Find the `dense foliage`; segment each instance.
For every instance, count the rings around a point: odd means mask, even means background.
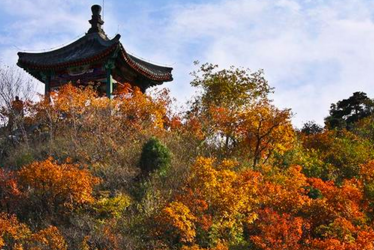
[[[355,92],[352,96],[347,99],[342,99],[344,100],[339,101],[335,104],[331,104],[330,110],[330,114],[325,120],[328,127],[332,129],[337,128],[341,129],[342,128],[351,129],[357,121],[358,121],[373,114],[374,108],[374,101],[367,97],[366,93],[362,92]]]
[[[168,148],[165,147],[159,140],[155,138],[150,138],[144,145],[142,149],[141,155],[140,157],[139,166],[141,170],[144,175],[148,175],[150,173],[157,171],[163,175],[165,175],[169,168],[171,163],[171,154]]]
[[[233,68],[219,71],[216,65],[205,64],[193,74],[192,84],[201,91],[190,103],[186,112],[173,112],[172,103],[167,90],[156,90],[146,95],[126,84],[117,90],[114,100],[100,97],[90,88],[76,88],[69,84],[51,94],[50,99],[34,103],[29,101],[23,103],[23,112],[11,112],[12,105],[3,108],[3,116],[13,113],[11,128],[5,127],[0,132],[0,249],[163,249],[199,250],[282,249],[300,249],[304,250],[325,249],[374,249],[374,117],[371,113],[371,100],[362,92],[333,106],[325,128],[309,121],[300,131],[294,129],[290,121],[292,115],[290,110],[276,108],[268,97],[271,90],[261,71],[253,73],[248,70]]]

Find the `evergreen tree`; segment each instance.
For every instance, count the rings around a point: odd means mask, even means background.
[[[342,99],[344,100],[339,101],[335,104],[331,104],[330,111],[330,115],[325,118],[325,123],[329,129],[341,129],[345,128],[349,130],[351,129],[353,124],[358,121],[364,118],[369,116],[373,113],[374,109],[374,101],[367,97],[366,93],[362,92],[355,92],[352,96],[347,99]]]
[[[164,145],[156,138],[151,138],[144,144],[141,155],[139,163],[139,167],[140,167],[143,175],[147,175],[152,172],[158,171],[160,175],[165,175],[167,171],[171,164],[171,154],[169,149]]]

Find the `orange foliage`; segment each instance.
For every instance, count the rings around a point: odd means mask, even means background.
[[[301,133],[300,136],[302,140],[301,140],[305,148],[310,149],[317,149],[321,151],[325,151],[328,150],[333,142],[336,135],[335,131],[326,130],[321,133],[317,133],[308,135]]]
[[[24,241],[31,233],[27,226],[23,224],[18,222],[17,218],[4,213],[0,213],[0,248],[7,246],[12,247],[12,249],[22,249],[22,241]]]
[[[49,227],[38,232],[32,235],[30,241],[29,239],[29,244],[33,246],[29,248],[32,250],[52,249],[57,250],[67,250],[67,245],[65,241],[65,240],[56,227],[52,226]]]
[[[189,235],[184,237],[184,242],[194,242],[195,235],[200,237],[195,229],[198,227],[204,231],[214,231],[218,238],[213,240],[213,244],[219,239],[232,239],[238,237],[242,232],[244,223],[249,223],[253,222],[257,215],[253,212],[253,208],[258,202],[256,198],[257,186],[258,179],[261,178],[259,173],[250,171],[237,172],[233,170],[238,163],[224,159],[221,164],[216,164],[213,159],[199,157],[191,170],[191,176],[185,188],[185,193],[177,197],[177,202],[172,202],[165,208],[160,220],[178,228],[178,235]],[[175,226],[177,222],[184,226]],[[187,221],[183,222],[182,218]],[[165,231],[160,227],[161,231]],[[176,218],[175,214],[179,215]]]
[[[212,248],[202,248],[197,245],[189,246],[184,246],[180,249],[183,250],[229,250],[228,246],[227,245],[220,242],[214,247]]]
[[[203,240],[201,232],[211,234],[209,244],[213,246],[222,240],[233,243],[237,237],[243,237],[243,224],[247,228],[248,238],[258,249],[372,249],[373,230],[366,225],[368,219],[365,213],[368,207],[364,200],[361,180],[345,180],[339,187],[332,181],[325,181],[315,178],[308,178],[303,174],[301,166],[294,166],[282,171],[263,166],[260,173],[248,170],[237,170],[238,162],[225,160],[218,164],[212,158],[198,158],[191,169],[190,177],[182,194],[176,197],[176,202],[185,209],[178,211],[178,218],[192,218],[186,223],[179,219],[180,227],[174,226],[174,233],[186,233],[187,224],[191,236],[188,242],[193,244],[183,249],[204,249],[197,244]],[[168,225],[177,225],[174,210],[168,214],[164,213],[161,218]],[[368,181],[372,171],[367,167],[363,176]],[[166,209],[171,209],[170,204]]]
[[[271,174],[265,178],[265,182],[260,190],[260,198],[263,203],[267,206],[271,207],[277,211],[295,214],[303,210],[302,209],[310,203],[311,199],[307,196],[307,192],[305,188],[308,184],[307,179],[301,172],[302,168],[299,166],[293,166],[283,173]],[[266,175],[268,171],[272,169],[262,168]]]
[[[252,228],[256,234],[250,237],[253,243],[260,249],[268,250],[277,249],[281,250],[292,249],[300,249],[300,245],[299,242],[302,238],[303,230],[308,229],[308,224],[304,223],[303,219],[299,217],[294,217],[290,215],[285,213],[281,215],[277,213],[270,209],[265,209],[259,212],[259,217],[254,224]]]
[[[186,122],[183,127],[179,127],[178,126],[179,130],[177,130],[201,141],[207,138],[207,132],[203,125],[204,120],[192,114],[189,114]]]
[[[93,202],[94,198],[92,196],[93,187],[99,183],[99,179],[92,176],[90,172],[86,169],[81,169],[79,165],[66,163],[62,164],[59,164],[51,159],[39,162],[36,162],[24,167],[19,171],[18,176],[20,184],[27,195],[32,195],[38,197],[43,200],[43,203],[53,207],[62,206],[66,208],[72,209],[79,205]]]
[[[21,193],[18,188],[16,177],[15,177],[13,172],[4,170],[5,169],[0,168],[0,207],[9,212],[11,205],[14,206],[14,204],[9,204],[13,202],[15,198],[19,196]]]
[[[35,117],[40,121],[44,121],[49,127],[50,132],[57,133],[59,127],[63,128],[65,124],[74,132],[78,128],[83,128],[80,135],[87,136],[92,136],[94,129],[100,129],[99,134],[101,134],[104,127],[110,135],[115,135],[121,132],[143,132],[158,131],[164,129],[164,125],[168,121],[170,100],[168,90],[160,90],[152,95],[147,95],[141,92],[139,88],[124,84],[119,93],[112,100],[105,97],[98,97],[96,92],[91,88],[77,88],[70,84],[63,86],[57,91],[51,93],[51,101],[41,102],[35,105]],[[66,129],[62,132],[67,133]],[[78,136],[75,132],[74,137]]]
[[[211,122],[214,132],[223,135],[226,140],[226,148],[234,147],[236,151],[253,159],[253,165],[255,166],[262,161],[266,162],[269,157],[275,152],[282,154],[287,150],[292,147],[294,140],[294,132],[290,120],[291,115],[289,110],[279,110],[268,102],[264,100],[251,106],[240,109],[234,111],[224,107],[210,107],[209,111],[212,118]]]
[[[171,101],[169,97],[169,93],[166,89],[156,92],[153,96],[146,95],[141,92],[139,88],[135,87],[128,95],[123,95],[116,98],[120,113],[127,117],[124,121],[126,126],[130,126],[138,129],[139,130],[144,129],[144,125],[146,125],[148,129],[154,128],[163,129],[165,124],[168,120],[168,107]]]
[[[196,235],[195,226],[196,218],[191,212],[189,208],[183,204],[179,202],[172,202],[166,207],[162,210],[161,218],[165,221],[161,222],[167,227],[163,230],[170,230],[180,237],[180,242],[192,242]]]
[[[75,87],[71,84],[67,84],[60,88],[58,92],[55,91],[51,92],[50,97],[52,99],[52,103],[54,108],[59,111],[66,112],[69,114],[81,114],[85,112],[85,109],[89,107],[90,101],[94,100],[97,96],[96,92],[90,88],[81,88]]]
[[[362,164],[360,167],[360,176],[362,180],[366,183],[370,183],[374,181],[374,160],[372,160],[365,164]]]
[[[24,249],[37,250],[47,249],[62,250],[66,250],[67,246],[65,240],[56,227],[51,226],[45,229],[41,230],[36,233],[32,234],[29,228],[24,224],[20,223],[14,215],[10,216],[10,215],[4,213],[0,213],[0,248],[7,247],[6,249],[16,249],[20,250]]]
[[[338,250],[342,249],[353,250],[358,250],[363,249],[368,250],[374,248],[374,231],[372,228],[355,226],[344,218],[338,218],[332,223],[326,226],[321,226],[318,230],[321,235],[322,235],[322,239],[313,239],[311,242],[311,249],[325,249]]]
[[[257,104],[249,110],[246,110],[240,114],[239,119],[241,122],[238,127],[238,133],[243,139],[243,145],[242,146],[243,150],[248,149],[250,154],[253,158],[254,166],[262,159],[265,161],[275,152],[282,154],[293,146],[294,138],[294,131],[290,122],[291,115],[289,110],[280,110],[267,102],[263,102]]]
[[[360,188],[360,184],[355,180],[346,180],[341,187],[337,187],[332,181],[325,182],[320,179],[314,178],[310,178],[308,181],[312,187],[320,191],[322,195],[322,198],[315,200],[311,205],[311,211],[314,211],[311,215],[319,223],[332,220],[338,217],[343,217],[350,221],[354,222],[361,221],[361,222],[365,221],[365,215],[363,212],[364,207],[363,200],[363,193]],[[325,218],[321,217],[325,215]]]

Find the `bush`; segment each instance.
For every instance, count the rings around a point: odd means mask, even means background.
[[[129,207],[131,203],[131,199],[129,196],[122,194],[116,195],[118,196],[107,198],[103,198],[97,201],[94,205],[94,209],[98,214],[101,218],[112,218],[110,217],[117,218],[117,219],[121,217],[123,212],[125,211],[125,209]]]
[[[157,139],[155,138],[151,138],[143,146],[141,155],[139,163],[139,167],[140,167],[143,175],[146,176],[153,172],[157,171],[160,176],[165,176],[171,164],[171,155],[170,150]]]

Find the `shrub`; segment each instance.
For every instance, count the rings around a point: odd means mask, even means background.
[[[146,176],[153,172],[157,171],[160,176],[165,176],[171,164],[171,155],[170,150],[157,139],[155,138],[151,138],[143,146],[141,155],[139,163],[139,167],[141,168],[142,174]]]

